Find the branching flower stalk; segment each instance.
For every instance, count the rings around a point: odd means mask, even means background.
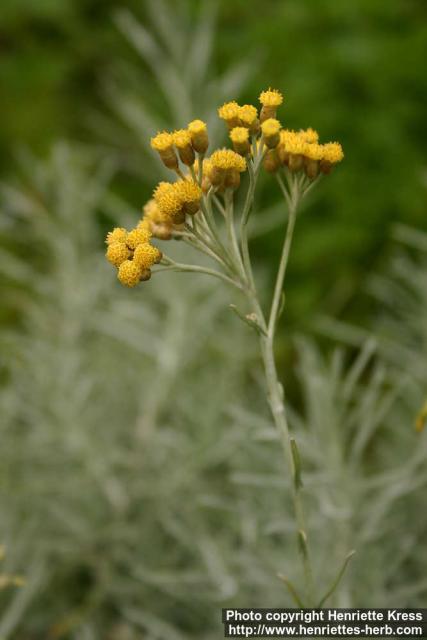
[[[164,164],[177,175],[177,181],[160,183],[154,191],[153,197],[144,207],[144,216],[131,232],[118,227],[107,235],[107,258],[118,270],[119,281],[126,286],[133,287],[157,273],[171,271],[202,273],[216,278],[238,290],[245,296],[251,312],[243,314],[236,305],[230,305],[236,314],[258,334],[265,376],[268,403],[282,443],[287,470],[290,476],[295,519],[304,579],[304,596],[300,597],[297,591],[286,577],[284,581],[297,605],[314,606],[324,603],[325,597],[316,599],[309,551],[307,530],[301,495],[301,466],[296,442],[290,433],[286,416],[283,388],[278,377],[274,352],[277,324],[284,306],[284,284],[299,207],[302,200],[322,176],[330,173],[334,165],[344,159],[340,143],[319,144],[318,134],[312,129],[296,131],[283,129],[275,113],[284,99],[277,90],[267,90],[260,94],[261,108],[229,102],[218,109],[219,116],[227,125],[233,149],[218,149],[207,158],[209,142],[207,125],[197,119],[179,131],[158,133],[150,142]],[[270,309],[264,310],[257,292],[249,250],[248,231],[258,180],[262,169],[275,176],[288,212],[286,229]],[[150,243],[153,237],[165,241],[178,239],[208,257],[217,267],[178,263]],[[248,173],[248,182],[243,208],[236,212],[236,193],[241,187],[241,174]],[[335,583],[326,593],[328,598],[338,583],[348,561],[347,557]]]

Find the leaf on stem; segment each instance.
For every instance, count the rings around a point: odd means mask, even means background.
[[[266,332],[260,324],[257,316],[254,312],[246,315],[241,312],[234,304],[230,304],[229,306],[236,315],[245,323],[252,328],[256,330],[259,335],[267,336]]]
[[[295,588],[289,579],[285,576],[281,574],[278,574],[278,578],[282,581],[283,581],[287,588],[292,598],[296,604],[299,608],[305,608],[305,606],[303,602]]]
[[[343,576],[350,561],[357,551],[353,550],[348,553],[344,560],[343,564],[340,569],[334,581],[329,589],[322,598],[316,608],[321,608],[326,601],[334,592],[338,586]]]
[[[300,530],[298,532],[298,543],[299,549],[302,555],[307,558],[308,556],[308,551],[307,536],[305,532],[306,531]]]
[[[291,445],[291,449],[294,466],[294,484],[297,491],[303,487],[301,475],[301,462],[297,445],[295,439],[292,437],[290,441]]]

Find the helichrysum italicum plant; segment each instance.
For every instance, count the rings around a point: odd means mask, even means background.
[[[277,323],[284,305],[283,287],[299,205],[321,176],[328,174],[343,158],[342,146],[336,142],[320,144],[318,134],[311,128],[298,131],[283,129],[276,112],[284,100],[280,91],[269,89],[260,94],[260,111],[253,105],[240,105],[234,100],[218,108],[218,115],[227,125],[233,149],[227,148],[217,149],[209,153],[209,135],[206,123],[195,119],[184,130],[159,132],[151,140],[151,145],[167,168],[176,174],[175,180],[158,184],[151,199],[144,207],[144,215],[136,227],[129,231],[118,227],[107,235],[107,259],[117,268],[119,281],[125,286],[133,287],[162,271],[200,272],[219,279],[243,293],[249,306],[249,313],[245,314],[232,304],[238,316],[258,333],[260,342],[269,406],[282,441],[288,471],[291,475],[295,520],[305,579],[305,593],[300,598],[292,585],[288,585],[298,604],[315,605],[321,602],[314,589],[305,519],[301,499],[301,466],[296,441],[290,434],[284,406],[284,391],[277,374],[274,353],[274,345]],[[271,304],[267,312],[263,309],[257,291],[249,251],[247,230],[259,175],[263,169],[275,176],[288,210],[287,226]],[[179,239],[210,257],[217,267],[210,268],[203,265],[178,263],[154,246],[151,238],[164,240]],[[236,192],[244,187],[246,194],[241,211],[235,211]],[[249,179],[241,180],[247,173]]]

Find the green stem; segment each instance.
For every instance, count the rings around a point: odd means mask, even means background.
[[[229,277],[221,272],[209,268],[196,265],[182,263],[178,263],[164,256],[162,263],[164,267],[153,270],[153,274],[169,271],[192,272],[203,273],[218,278],[235,287],[240,290],[242,290],[242,285],[231,277]]]
[[[289,207],[289,218],[277,275],[267,328],[255,291],[252,287],[245,291],[249,301],[260,316],[260,321],[266,329],[266,335],[260,336],[260,345],[264,367],[267,390],[267,398],[274,421],[280,436],[286,464],[291,479],[293,505],[302,559],[305,584],[305,597],[306,607],[314,604],[313,580],[310,557],[307,541],[307,532],[301,494],[300,469],[296,469],[295,458],[293,454],[291,438],[285,410],[283,389],[278,377],[274,353],[274,345],[277,322],[284,281],[291,247],[297,212],[301,194],[295,178],[290,176],[290,194],[279,176],[279,183]]]
[[[246,274],[237,239],[234,218],[234,207],[233,192],[231,189],[227,189],[225,193],[225,215],[227,230],[231,252],[232,252],[235,263],[238,267],[243,280],[246,280]]]
[[[284,280],[286,273],[290,252],[298,207],[300,198],[300,193],[295,179],[291,184],[291,189],[289,205],[289,218],[277,275],[269,319],[268,326],[268,333],[274,338],[275,329],[282,293]],[[277,179],[284,194],[287,193],[286,188],[280,176],[277,174]]]

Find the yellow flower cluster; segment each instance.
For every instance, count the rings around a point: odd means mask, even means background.
[[[107,247],[106,256],[108,261],[118,269],[118,279],[124,286],[133,287],[137,285],[140,281],[148,280],[151,276],[151,268],[155,263],[159,263],[162,257],[162,254],[159,249],[150,243],[151,234],[149,222],[145,220],[141,220],[137,227],[128,232],[123,228],[116,228],[109,232],[106,239]]]
[[[268,172],[277,172],[282,166],[293,172],[303,171],[312,180],[320,173],[329,173],[334,165],[342,160],[344,156],[341,145],[335,142],[320,145],[318,132],[310,128],[298,131],[283,129],[281,123],[276,117],[277,108],[283,103],[283,95],[277,90],[270,88],[259,95],[260,111],[252,104],[239,105],[236,101],[227,102],[218,108],[218,115],[227,125],[233,149],[218,149],[206,158],[209,142],[207,126],[203,120],[195,119],[184,129],[158,132],[151,140],[151,146],[159,155],[165,166],[176,172],[180,178],[174,182],[160,182],[155,189],[152,197],[143,208],[143,217],[139,224],[129,232],[123,228],[116,228],[107,235],[107,258],[118,270],[118,277],[122,284],[132,287],[142,280],[150,279],[152,266],[161,260],[163,254],[150,243],[151,236],[167,241],[178,236],[186,221],[186,217],[196,215],[203,207],[204,194],[211,192],[218,193],[239,188],[241,175],[249,167],[252,171],[259,166],[260,159]]]
[[[260,126],[257,109],[252,105],[246,105],[240,106],[237,102],[233,101],[225,104],[218,109],[218,116],[225,121],[231,134],[234,128],[247,128],[250,134],[256,134],[259,130],[259,126]]]
[[[271,171],[275,171],[281,166],[287,166],[291,172],[296,172],[304,170],[307,176],[312,179],[316,177],[321,172],[325,174],[329,173],[334,165],[342,161],[344,154],[341,145],[337,142],[322,144],[318,144],[319,137],[316,131],[312,129],[308,129],[297,132],[290,130],[282,130],[280,133],[280,139],[275,151],[276,163],[270,162],[270,167],[265,167]]]
[[[276,111],[283,101],[282,93],[274,89],[268,89],[260,94],[261,111],[259,115],[255,106],[251,105],[240,106],[237,102],[233,101],[224,104],[218,110],[219,117],[225,121],[229,129],[229,134],[235,152],[243,156],[249,156],[251,149],[250,136],[256,136],[261,131],[262,139],[253,138],[257,150],[264,144],[267,148],[264,154],[264,168],[270,172],[275,172],[282,166],[287,166],[291,171],[295,172],[304,170],[307,176],[313,180],[319,173],[329,173],[334,165],[342,160],[344,156],[341,145],[335,142],[324,144],[319,144],[319,135],[314,129],[310,128],[296,132],[288,129],[282,129],[281,123],[276,118]],[[211,168],[207,167],[208,175]]]
[[[195,152],[205,154],[209,145],[209,141],[206,123],[201,120],[195,120],[189,123],[187,129],[182,129],[172,132],[163,131],[159,133],[151,139],[151,147],[159,153],[161,159],[166,167],[179,172],[179,159],[185,165],[189,167],[193,166],[195,161]]]

